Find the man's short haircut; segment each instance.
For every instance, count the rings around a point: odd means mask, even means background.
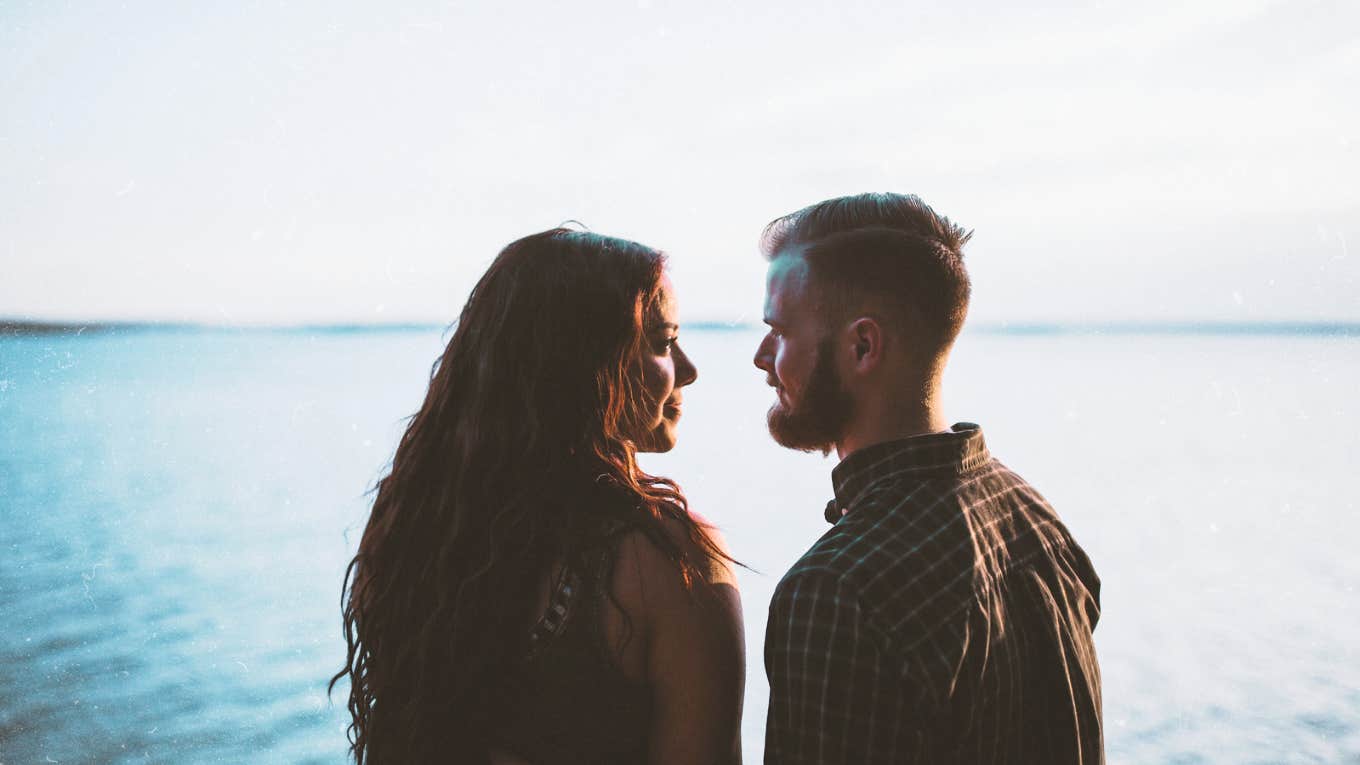
[[[916,195],[869,193],[823,201],[772,221],[762,234],[761,249],[768,260],[797,250],[808,265],[811,280],[833,314],[827,319],[849,318],[836,315],[876,305],[889,314],[886,318],[916,337],[919,350],[938,358],[948,351],[964,323],[970,296],[970,281],[963,260],[962,248],[972,234],[934,211]]]

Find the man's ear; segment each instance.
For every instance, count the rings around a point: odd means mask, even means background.
[[[861,373],[871,371],[882,363],[884,350],[884,334],[881,324],[877,318],[870,316],[865,316],[856,319],[847,327],[852,351],[852,364],[854,369]]]

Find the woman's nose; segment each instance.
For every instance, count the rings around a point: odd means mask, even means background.
[[[688,356],[677,344],[674,348],[676,356],[677,387],[692,384],[697,378],[697,369]]]

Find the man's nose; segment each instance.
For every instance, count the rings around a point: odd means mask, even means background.
[[[753,360],[754,365],[763,371],[771,372],[771,351],[770,353],[771,339],[767,333],[762,339],[756,350]]]

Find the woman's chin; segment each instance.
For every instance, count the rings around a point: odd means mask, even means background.
[[[676,445],[677,438],[675,424],[667,422],[663,422],[641,439],[638,444],[637,451],[644,453],[663,453],[671,451]]]

